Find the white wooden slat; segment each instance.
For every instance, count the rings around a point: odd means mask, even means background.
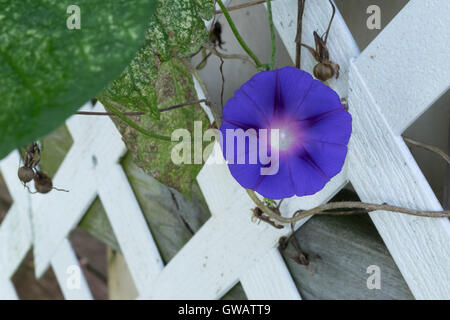
[[[96,196],[95,181],[91,164],[83,158],[90,156],[75,143],[70,150],[55,176],[53,182],[55,186],[69,190],[69,192],[63,192],[53,191],[45,195],[37,194],[33,195],[32,201],[33,211],[33,219],[35,239],[34,251],[36,276],[40,277],[47,268],[53,255],[55,253],[58,246],[68,234],[78,223]],[[98,134],[93,129],[92,134]]]
[[[0,300],[18,300],[18,296],[16,292],[12,282],[8,279],[0,279]]]
[[[441,210],[442,208],[406,146],[398,135],[423,112],[448,88],[450,81],[449,70],[441,70],[450,52],[438,34],[450,28],[450,7],[447,1],[410,1],[394,20],[356,61],[351,70],[349,106],[354,118],[354,131],[351,142],[350,164],[351,168],[350,177],[353,185],[363,201],[382,203],[386,202],[402,206],[431,210]],[[396,214],[372,213],[372,218],[415,297],[419,299],[448,299],[450,295],[450,277],[447,272],[450,261],[450,224],[448,219],[434,219],[413,217]],[[426,11],[431,18],[424,23],[422,13]],[[427,55],[434,51],[433,59]]]
[[[123,171],[121,166],[118,164],[113,167],[109,166],[103,170],[98,170],[97,175],[100,181],[102,177],[108,177],[99,184],[99,195],[117,239],[122,253],[126,260],[138,292],[142,293],[151,282],[160,272],[163,267],[163,263],[138,203]]]
[[[450,31],[450,0],[415,0],[409,2],[395,18],[365,50],[354,63],[365,82],[381,112],[395,133],[400,134],[411,124],[450,87],[450,68],[448,67],[450,54]]]
[[[16,151],[15,150],[0,162],[0,170],[11,195],[14,201],[0,227],[0,274],[8,278],[12,276],[21,263],[30,248],[32,240],[32,233],[30,219],[30,198],[28,193],[23,186],[17,176],[17,172],[21,155]]]
[[[82,271],[75,253],[72,248],[70,242],[66,239],[64,239],[59,246],[56,252],[51,259],[51,264],[65,299],[70,300],[92,300],[93,298],[86,280]],[[69,267],[75,267],[80,268],[79,279],[79,287],[73,287],[68,286],[69,277],[74,276],[70,271]]]
[[[388,203],[400,206],[425,210],[442,210],[440,204],[401,138],[390,129],[387,120],[382,116],[380,108],[375,102],[356,67],[351,70],[350,84],[352,89],[349,100],[354,121],[354,130],[351,140],[349,165],[351,169],[349,173],[351,182],[363,202]],[[450,299],[450,294],[450,222],[446,219],[436,219],[415,217],[391,213],[372,213],[371,217],[415,297],[419,299]]]
[[[199,100],[206,99],[205,93],[203,91],[198,81],[194,76],[193,78],[194,86],[197,93],[197,96]],[[200,105],[207,115],[208,118],[211,123],[214,121],[214,117],[212,113],[210,108],[204,103],[200,103]]]
[[[282,257],[278,249],[275,248],[268,251],[268,253],[263,256],[256,258],[252,265],[252,267],[240,276],[241,283],[246,294],[249,300],[297,300],[301,299],[300,295]]]
[[[46,270],[53,255],[56,251],[58,245],[77,224],[87,210],[97,194],[97,186],[98,182],[94,172],[101,159],[108,159],[110,163],[116,161],[124,151],[123,142],[116,143],[120,136],[108,117],[81,117],[75,115],[66,122],[74,142],[72,146],[61,165],[53,180],[55,186],[69,190],[69,192],[60,192],[54,191],[44,195],[37,194],[32,197],[33,215],[33,221],[35,232],[35,243],[34,250],[36,273],[38,277]],[[84,110],[100,111],[104,110],[100,104],[92,109],[90,102],[83,107]]]
[[[8,212],[0,227],[0,273],[7,278],[11,277],[19,266],[31,247],[32,236],[28,212],[19,209],[18,205],[14,203]]]
[[[197,176],[197,180],[202,190],[203,195],[208,205],[212,216],[227,214],[230,203],[230,199],[233,199],[234,195],[243,188],[233,179],[230,179],[230,172],[226,164],[216,164],[214,161],[214,154],[218,155],[217,159],[223,160],[223,156],[221,156],[221,148],[219,143],[215,143],[213,153],[208,159],[208,161],[202,168]],[[223,182],[217,184],[213,184],[209,182],[212,177]],[[203,186],[209,186],[207,187],[201,187]]]
[[[68,122],[68,127],[74,138],[74,143],[54,179],[54,184],[69,189],[70,193],[60,194],[53,192],[42,197],[36,197],[36,219],[36,225],[39,229],[36,233],[36,271],[38,275],[45,271],[59,244],[77,224],[94,198],[99,195],[122,251],[127,260],[132,275],[139,290],[142,291],[159,272],[163,266],[161,259],[131,187],[124,172],[118,162],[125,152],[126,148],[119,133],[112,122],[108,117],[80,117],[74,116]],[[105,111],[101,103],[97,103],[93,111]],[[65,208],[69,208],[69,213],[64,215]],[[64,185],[62,181],[70,181],[69,185]],[[89,104],[83,109],[90,109]],[[55,197],[49,199],[50,194]]]

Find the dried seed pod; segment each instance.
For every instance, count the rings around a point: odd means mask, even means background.
[[[331,65],[323,63],[320,63],[315,66],[313,71],[316,78],[322,81],[326,81],[330,79],[334,76],[335,72],[335,71]]]
[[[25,166],[23,166],[19,168],[18,172],[18,176],[20,180],[24,183],[28,183],[29,182],[33,179],[35,175],[32,169]]]
[[[44,194],[50,192],[53,188],[53,184],[51,178],[41,171],[37,171],[34,177],[35,188],[39,193],[43,193]]]

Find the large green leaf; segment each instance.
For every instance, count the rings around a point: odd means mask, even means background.
[[[0,158],[4,157],[12,149],[28,143],[51,131],[57,127],[80,106],[105,88],[110,81],[118,77],[142,45],[145,31],[148,27],[150,18],[155,9],[155,0],[79,0],[75,2],[79,7],[81,12],[81,29],[67,29],[66,20],[72,15],[66,10],[75,1],[69,0],[0,0]]]
[[[142,127],[163,135],[170,136],[173,130],[181,128],[187,129],[192,133],[194,121],[202,121],[203,131],[207,126],[209,122],[199,106],[186,107],[167,112],[160,113],[158,109],[169,106],[197,100],[197,96],[193,85],[192,76],[181,61],[197,52],[209,37],[202,18],[207,19],[212,17],[214,0],[159,0],[155,16],[146,35],[146,41],[144,46],[121,76],[116,80],[104,91],[103,96],[122,105],[121,111],[146,111],[146,115],[134,120]],[[196,176],[201,168],[201,164],[175,165],[171,159],[171,149],[177,143],[157,140],[141,134],[130,128],[120,120],[114,117],[113,119],[121,132],[128,148],[132,153],[136,164],[161,182],[182,192],[186,195],[190,195]],[[100,97],[101,102],[108,108],[108,102]]]
[[[173,163],[171,157],[171,150],[178,142],[165,141],[149,137],[138,132],[116,117],[112,117],[133,156],[135,163],[145,171],[161,182],[178,190],[191,198],[192,191],[196,176],[203,165],[200,164],[184,164],[178,165]],[[183,63],[176,59],[172,59],[158,66],[158,70],[154,82],[150,82],[142,89],[151,92],[158,106],[165,107],[179,104],[189,101],[195,101],[197,97],[194,87],[192,76],[186,69]],[[158,121],[149,115],[143,116],[133,120],[142,127],[157,133],[170,137],[173,131],[180,128],[188,130],[191,134],[192,139],[194,139],[194,121],[201,121],[200,131],[204,131],[208,125],[209,121],[200,106],[195,105],[160,113]],[[107,108],[109,99],[126,103],[126,96],[115,95],[107,91],[104,95],[108,101],[99,97]],[[131,110],[123,106],[120,111],[124,112]],[[129,95],[129,104],[133,99],[133,95]],[[191,144],[191,150],[194,151],[194,140]],[[129,79],[128,74],[124,79]]]

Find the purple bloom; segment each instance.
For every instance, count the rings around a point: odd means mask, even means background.
[[[308,73],[292,67],[285,67],[279,70],[259,72],[235,92],[235,96],[227,102],[223,112],[223,123],[220,129],[222,136],[222,145],[224,156],[229,162],[228,166],[233,177],[245,188],[251,189],[266,197],[273,199],[287,198],[295,195],[300,196],[311,195],[321,190],[330,179],[341,171],[347,152],[347,146],[352,130],[352,117],[341,104],[337,93],[319,81],[315,80]],[[276,152],[276,168],[275,174],[261,174],[261,168],[273,167],[274,163],[268,163],[260,153],[262,146],[268,150],[267,155],[272,155]],[[270,137],[271,130],[278,129],[279,137],[278,142],[274,143],[263,135],[261,129],[267,129]],[[239,138],[245,137],[245,150],[240,152],[237,147]],[[251,139],[258,140],[257,153],[250,148]],[[227,138],[226,131],[239,134]],[[239,162],[239,157],[245,157],[245,163]],[[257,163],[251,161],[252,157],[257,157]],[[246,137],[239,129],[247,132]],[[232,148],[228,143],[233,143]]]

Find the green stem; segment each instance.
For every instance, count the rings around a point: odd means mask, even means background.
[[[217,0],[217,2],[221,9],[231,29],[237,40],[246,53],[253,59],[258,68],[264,67],[263,66],[263,65],[256,55],[253,52],[248,46],[239,33],[227,9],[223,3],[222,0]]]
[[[275,33],[275,29],[273,21],[272,12],[271,0],[267,0],[268,19],[270,28],[271,40],[271,58],[269,66],[271,70],[273,70],[275,65],[276,45]]]
[[[126,123],[127,124],[132,128],[147,136],[161,140],[167,141],[171,141],[171,138],[166,136],[160,135],[156,133],[151,132],[141,127],[134,122],[129,119],[124,115],[114,106],[114,102],[108,99],[102,99],[108,104],[104,106],[111,111],[116,116]]]

